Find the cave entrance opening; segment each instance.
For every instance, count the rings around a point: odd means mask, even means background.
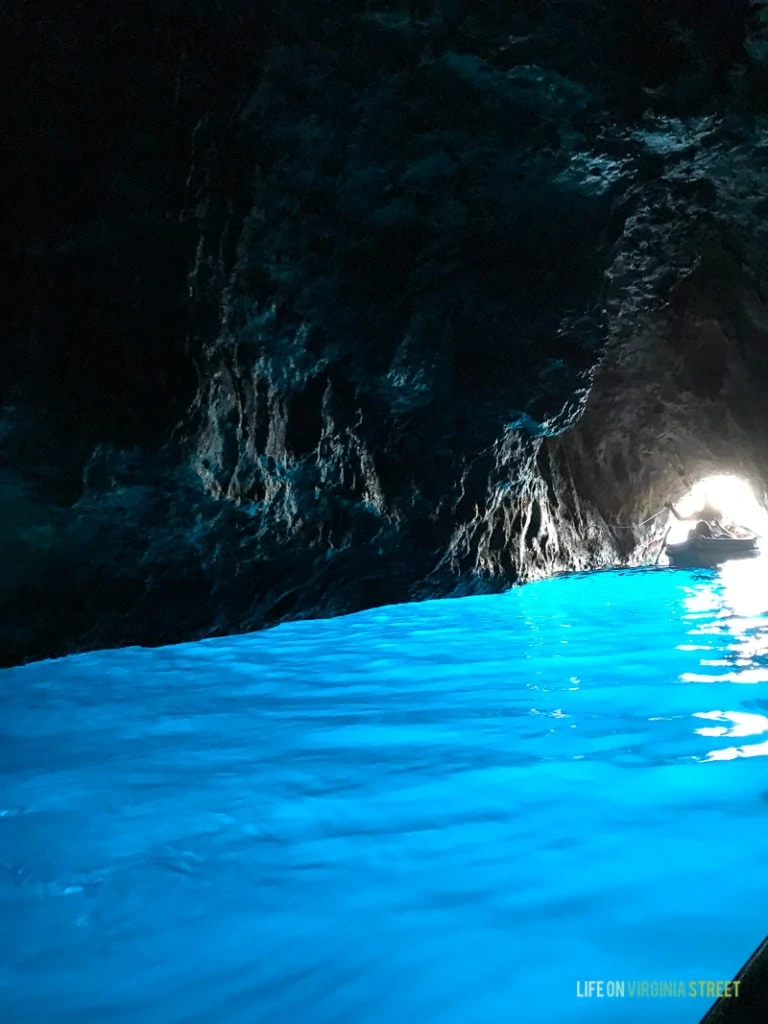
[[[761,537],[768,537],[768,512],[758,501],[751,486],[746,480],[734,475],[724,474],[705,477],[674,504],[681,517],[692,516],[706,506],[718,510],[722,517],[723,525],[734,524],[746,528]],[[684,541],[695,523],[690,521],[681,523],[670,513],[668,523],[669,532],[666,539],[670,544]]]

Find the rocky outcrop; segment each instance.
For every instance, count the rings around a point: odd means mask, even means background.
[[[702,117],[693,125],[678,118],[652,122],[635,132],[646,145],[652,144],[664,161],[657,180],[636,190],[608,278],[606,304],[614,329],[595,378],[586,412],[580,423],[552,443],[561,458],[568,460],[580,495],[608,522],[638,523],[657,511],[668,496],[678,497],[709,474],[732,473],[749,481],[762,504],[767,503],[765,445],[768,417],[764,399],[768,318],[765,231],[760,211],[766,209],[766,184],[759,155],[766,152],[768,123],[757,117],[748,124]],[[656,522],[647,531],[630,530],[623,544],[631,558],[642,558],[661,527]]]
[[[132,6],[120,19],[87,2],[53,22],[30,2],[10,19],[16,54],[5,88],[16,96],[8,163],[11,170],[8,354],[0,370],[1,660],[4,664],[101,646],[170,642],[261,627],[290,617],[334,614],[389,602],[494,589],[554,571],[642,561],[658,534],[658,521],[638,525],[707,472],[739,472],[765,493],[765,294],[768,122],[768,38],[762,8],[728,0],[708,4],[529,2],[515,7],[424,4],[401,10],[368,2],[269,6],[266,18],[243,3]]]

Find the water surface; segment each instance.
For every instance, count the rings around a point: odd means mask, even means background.
[[[587,979],[681,980],[730,978],[768,930],[768,777],[768,597],[765,568],[754,562],[730,565],[727,572],[634,571],[563,577],[493,596],[386,608],[328,621],[292,623],[260,634],[159,649],[100,652],[0,671],[0,1013],[12,1024],[393,1024],[404,1021],[452,1024],[673,1022],[696,1024],[710,999],[577,999],[577,982]]]

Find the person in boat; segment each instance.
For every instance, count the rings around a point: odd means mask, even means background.
[[[690,540],[699,537],[709,538],[718,537],[734,538],[735,534],[721,524],[722,513],[708,502],[700,509],[687,516],[682,516],[675,508],[672,502],[666,502],[665,506],[679,522],[696,521],[696,526],[689,534]]]

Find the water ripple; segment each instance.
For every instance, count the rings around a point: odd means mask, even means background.
[[[727,978],[764,935],[766,792],[759,758],[768,752],[768,597],[749,574],[632,571],[563,577],[500,595],[380,609],[336,620],[293,623],[258,634],[161,649],[102,652],[0,671],[0,922],[7,941],[0,967],[0,1010],[17,1024],[209,1024],[336,1024],[428,1020],[437,1024],[503,1024],[523,1006],[530,1024],[647,1021],[650,1010],[640,1001],[584,1003],[574,997],[578,978]],[[695,1024],[707,1000],[658,1000],[651,1009],[655,1020]]]

